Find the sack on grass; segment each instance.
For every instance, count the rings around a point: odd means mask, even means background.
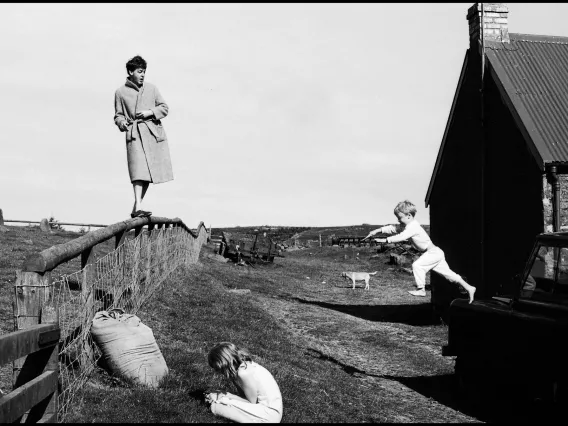
[[[101,311],[95,314],[91,327],[91,332],[93,339],[100,349],[107,364],[113,373],[123,376],[139,383],[153,387],[157,387],[161,379],[168,374],[168,368],[154,337],[152,330],[141,322],[137,316],[125,313],[120,308],[109,311]]]

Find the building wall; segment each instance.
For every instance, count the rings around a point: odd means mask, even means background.
[[[508,108],[502,99],[490,73],[487,73],[484,91],[486,142],[485,187],[485,228],[484,249],[485,275],[481,295],[488,297],[498,294],[512,294],[512,277],[522,271],[533,246],[535,236],[543,231],[543,193],[542,184],[543,174],[518,128]]]
[[[486,298],[496,294],[506,294],[511,291],[512,277],[522,271],[537,234],[544,231],[543,224],[552,223],[551,214],[546,213],[547,183],[489,73],[485,75],[484,100],[484,127],[481,126],[480,65],[478,55],[471,55],[460,91],[445,146],[444,155],[430,198],[430,223],[433,242],[444,250],[450,267],[477,288],[476,298]],[[432,303],[444,310],[454,298],[461,297],[456,284],[452,284],[436,274],[431,273]],[[563,176],[563,224],[568,225],[568,176]]]
[[[479,219],[481,215],[481,149],[480,144],[481,136],[479,122],[480,117],[479,74],[480,64],[469,59],[448,131],[443,155],[430,196],[430,231],[433,242],[442,249],[451,268],[474,285],[482,280],[479,267],[481,256],[481,227]],[[431,273],[432,302],[436,307],[445,308],[455,298],[460,296],[457,285],[450,283],[435,273]]]

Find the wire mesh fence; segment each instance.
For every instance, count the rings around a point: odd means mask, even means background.
[[[181,265],[189,265],[197,262],[201,247],[209,236],[204,226],[199,228],[196,237],[181,227],[166,227],[150,231],[144,229],[134,238],[125,238],[124,243],[104,256],[78,270],[54,276],[46,289],[41,314],[53,313],[53,317],[57,317],[61,332],[59,353],[60,377],[58,403],[58,420],[63,421],[72,403],[74,397],[89,378],[102,354],[93,342],[90,333],[90,326],[96,311],[119,308],[134,315],[143,304],[175,269]],[[21,313],[16,311],[16,320]],[[68,270],[68,266],[60,269]]]

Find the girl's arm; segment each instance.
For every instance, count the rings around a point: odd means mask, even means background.
[[[244,395],[247,400],[253,404],[256,404],[258,401],[258,388],[257,384],[251,369],[243,368],[239,368],[236,383],[237,387]]]

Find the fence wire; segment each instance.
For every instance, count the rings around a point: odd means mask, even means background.
[[[63,421],[76,395],[94,370],[102,354],[93,342],[90,332],[91,323],[96,312],[116,308],[120,308],[129,313],[135,314],[143,304],[178,266],[194,264],[198,261],[200,250],[207,238],[207,232],[202,226],[198,230],[198,237],[194,236],[181,227],[163,228],[149,232],[145,229],[135,238],[125,240],[123,244],[103,257],[75,272],[63,274],[53,279],[41,312],[56,312],[61,330],[59,353],[60,376],[58,407],[58,421]]]

